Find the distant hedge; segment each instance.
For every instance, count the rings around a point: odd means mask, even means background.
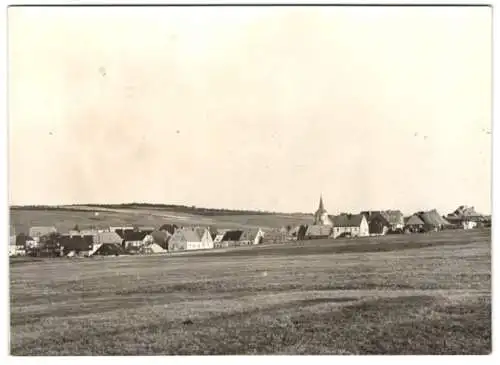
[[[123,204],[83,204],[67,206],[43,206],[39,205],[21,206],[11,206],[10,209],[15,210],[43,210],[47,211],[51,210],[66,211],[83,211],[82,207],[95,207],[97,211],[99,208],[116,209],[159,209],[173,212],[193,214],[208,216],[221,215],[243,215],[247,214],[258,215],[264,215],[291,214],[265,211],[245,210],[218,209],[210,208],[201,208],[193,206],[176,205],[168,204],[135,203],[125,203]],[[291,215],[301,215],[305,213],[293,213]]]

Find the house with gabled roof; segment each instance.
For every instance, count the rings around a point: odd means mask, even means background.
[[[163,248],[163,249],[168,250],[168,243],[171,236],[167,231],[155,230],[149,236],[151,237],[150,240],[153,243],[158,245]]]
[[[444,219],[437,211],[438,210],[434,209],[429,211],[423,211],[416,213],[419,217],[424,223],[424,229],[427,231],[438,231],[443,229],[444,227],[449,225],[449,222]]]
[[[245,244],[250,245],[257,245],[262,243],[263,241],[264,235],[265,235],[263,230],[259,228],[250,228],[244,230],[242,236],[240,237],[240,241]]]
[[[212,236],[212,235],[209,229],[205,227],[195,227],[194,230],[197,234],[200,239],[201,243],[202,249],[209,249],[214,247],[214,242]]]
[[[241,240],[244,234],[244,230],[242,229],[237,229],[235,230],[226,230],[223,235],[222,237],[216,246],[219,247],[228,247],[239,246],[244,244]]]
[[[115,232],[98,232],[94,237],[94,243],[99,244],[114,244],[121,245],[123,241],[123,239]]]
[[[122,239],[122,247],[126,250],[132,252],[137,252],[140,248],[146,244],[147,238],[149,236],[148,232],[140,231],[132,230],[134,231],[125,231],[121,237]]]
[[[480,224],[484,223],[486,220],[484,216],[476,212],[474,207],[471,207],[463,205],[458,207],[455,211],[451,213],[446,216],[446,220],[453,224],[453,225],[462,227],[464,229],[471,229],[476,227]]]
[[[214,247],[221,247],[222,245],[222,241],[224,237],[226,232],[230,230],[228,229],[218,229],[216,234],[214,238],[213,239],[214,243]]]
[[[207,229],[203,232],[201,238],[200,235],[201,231],[193,228],[181,228],[177,229],[170,239],[169,244],[169,251],[189,250],[208,249],[213,248],[213,240],[211,240],[210,232]]]
[[[94,247],[94,235],[77,235],[63,234],[58,237],[58,242],[61,249],[64,255],[75,256],[88,256],[92,251]]]
[[[99,232],[93,236],[94,241],[94,245],[92,250],[89,254],[90,256],[97,255],[118,255],[124,253],[124,250],[122,246],[124,240],[115,232]]]
[[[340,215],[332,216],[331,218],[333,222],[333,228],[331,236],[332,238],[347,237],[364,237],[369,236],[369,227],[368,222],[364,214],[341,214]]]
[[[247,245],[254,245],[261,244],[263,241],[265,233],[262,229],[258,228],[247,228],[243,229],[232,229],[220,230],[216,236],[214,240],[214,247],[227,247]]]
[[[405,231],[410,233],[423,231],[425,223],[420,219],[418,215],[414,214],[407,219],[405,223]]]
[[[398,210],[385,210],[383,211],[365,211],[361,212],[366,218],[368,222],[370,235],[384,235],[391,232],[402,232],[404,228],[404,216],[402,212]]]

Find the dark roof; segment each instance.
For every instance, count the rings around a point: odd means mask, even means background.
[[[23,233],[21,233],[16,236],[16,245],[21,246],[25,245],[26,243],[26,241],[33,241],[33,238]]]
[[[332,216],[331,218],[333,223],[335,227],[359,227],[361,224],[362,220],[364,216],[363,214],[355,214],[351,215],[349,214],[340,214],[342,215]]]
[[[123,253],[123,250],[121,246],[117,244],[111,244],[105,243],[100,246],[94,253],[94,255],[112,255],[119,254]]]
[[[142,241],[148,234],[152,232],[138,230],[128,229],[124,230],[120,229],[116,229],[115,231],[123,240],[128,241]]]
[[[440,225],[447,225],[450,223],[440,216],[438,212],[434,209],[426,212],[419,212],[418,215],[420,219],[424,222],[424,224],[436,227]]]
[[[456,221],[466,220],[479,221],[484,219],[483,215],[480,214],[476,212],[474,207],[470,207],[462,205],[457,208],[454,212],[447,215],[446,218],[447,219],[451,220]]]
[[[123,240],[125,236],[126,231],[127,232],[131,232],[134,230],[132,229],[125,229],[127,230],[121,229],[115,229],[115,231]]]
[[[398,210],[386,210],[384,211],[362,211],[361,214],[365,216],[367,220],[367,221],[371,221],[372,219],[376,217],[380,217],[384,219],[388,225],[391,225],[404,224],[404,216],[402,212]]]
[[[125,231],[124,234],[123,239],[126,241],[141,241],[150,233],[143,231]]]
[[[243,230],[230,230],[226,232],[225,231],[224,237],[223,235],[222,241],[239,241],[241,238],[243,234]]]
[[[64,251],[87,251],[92,249],[94,240],[93,241],[93,236],[89,235],[81,236],[77,236],[61,235],[59,238],[59,244],[64,247]]]
[[[359,213],[365,216],[367,220],[369,220],[373,217],[378,215],[379,217],[381,212],[382,211],[363,211]]]
[[[158,229],[161,231],[166,231],[170,233],[170,234],[174,234],[176,229],[178,228],[178,226],[174,224],[164,224]]]
[[[165,243],[168,239],[168,235],[165,231],[157,230],[156,230],[151,233],[151,234],[154,243],[160,244],[160,245]]]

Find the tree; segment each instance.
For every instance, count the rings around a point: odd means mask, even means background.
[[[76,224],[73,228],[74,231],[80,232],[80,230],[78,224]]]

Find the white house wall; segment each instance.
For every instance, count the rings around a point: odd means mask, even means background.
[[[214,242],[209,231],[207,230],[206,230],[202,238],[202,239],[201,243],[202,249],[209,249],[214,248]]]
[[[359,235],[360,237],[364,237],[369,236],[369,225],[366,219],[366,218],[363,217],[359,229]]]

